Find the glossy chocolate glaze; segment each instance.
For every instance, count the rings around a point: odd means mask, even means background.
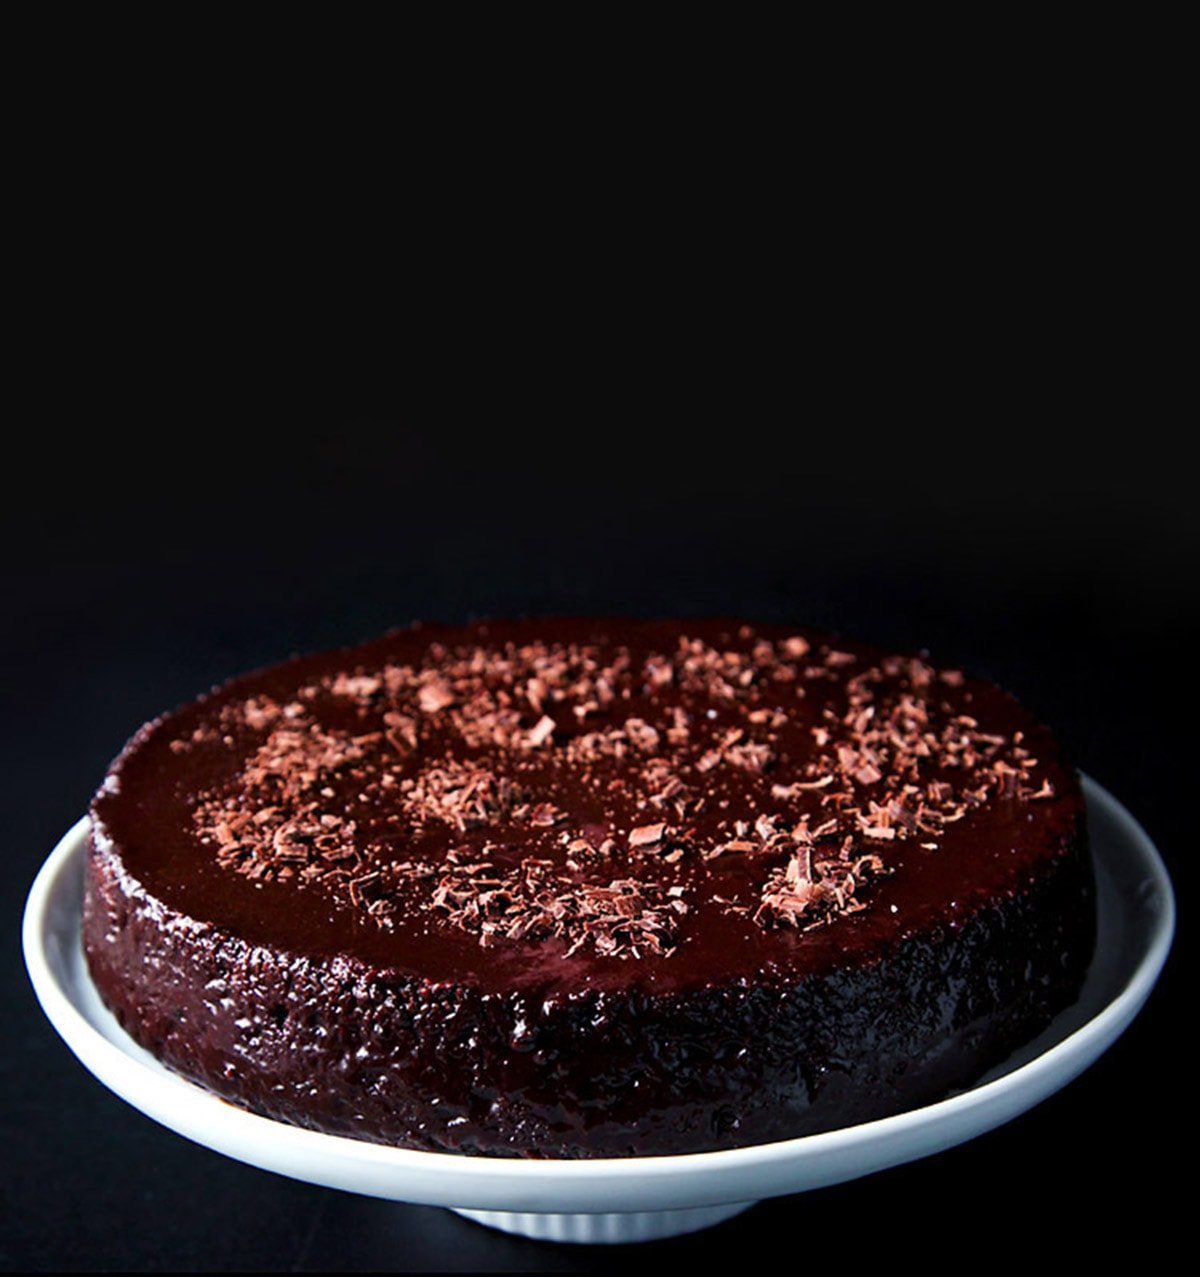
[[[769,856],[699,853],[728,839],[730,821],[785,807],[787,817],[827,815],[818,790],[782,803],[770,787],[810,776],[815,727],[846,715],[846,681],[884,654],[803,631],[763,627],[741,634],[737,623],[554,620],[400,632],[352,650],[305,658],[243,677],[141,730],[117,761],[95,801],[85,909],[85,950],[99,990],[132,1035],[169,1064],[239,1104],[302,1125],[415,1147],[534,1156],[586,1156],[691,1151],[782,1138],[895,1112],[967,1083],[1038,1030],[1078,992],[1094,941],[1092,886],[1078,782],[1049,734],[1003,691],[977,680],[938,682],[924,693],[942,716],[967,715],[986,733],[1021,742],[1037,763],[1030,776],[1054,797],[999,793],[945,828],[930,851],[915,837],[886,843],[886,873],[861,890],[863,909],[807,929],[760,925],[755,916]],[[540,707],[554,719],[554,738],[531,750],[466,747],[443,712],[420,715],[420,746],[407,758],[381,746],[321,779],[330,811],[354,818],[356,839],[376,860],[441,862],[452,847],[509,867],[532,855],[564,863],[563,833],[613,843],[603,858],[564,874],[596,882],[628,877],[671,885],[687,903],[668,952],[607,955],[557,939],[499,939],[488,947],[428,905],[429,883],[402,884],[387,927],[322,881],[254,879],[224,866],[196,831],[204,795],[232,793],[265,732],[226,712],[256,697],[287,705],[309,687],[303,713],[323,730],[365,738],[384,729],[382,699],[333,694],[330,679],[430,663],[430,648],[520,647],[542,640],[629,652],[628,695],[580,720],[567,699]],[[604,759],[585,768],[567,760],[570,740],[636,718],[665,730],[675,706],[688,710],[693,736],[674,755],[681,775],[706,804],[686,817],[693,848],[673,862],[629,848],[629,832],[656,818],[636,780],[645,758]],[[565,814],[556,828],[506,818],[466,830],[397,818],[397,790],[372,787],[384,769],[408,778],[447,755],[515,771],[528,791]],[[681,632],[723,653],[804,634],[818,678],[752,681],[728,699],[643,680],[647,658],[677,652]],[[749,736],[771,741],[768,769],[694,766],[708,745],[756,709],[787,714]],[[522,704],[522,731],[539,721],[538,707]],[[908,667],[883,682],[907,689]],[[826,664],[831,646],[847,663]]]

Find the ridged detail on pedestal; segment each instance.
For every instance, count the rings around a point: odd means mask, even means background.
[[[491,1228],[537,1240],[581,1244],[619,1244],[641,1242],[685,1234],[711,1227],[742,1213],[756,1203],[742,1202],[700,1208],[658,1211],[581,1214],[567,1214],[456,1209],[457,1214]]]

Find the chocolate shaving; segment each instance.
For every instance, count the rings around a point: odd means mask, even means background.
[[[435,714],[455,703],[455,695],[447,683],[439,680],[428,683],[422,687],[418,695],[418,706],[425,714]]]
[[[526,734],[525,743],[532,748],[537,748],[551,739],[556,728],[555,720],[547,715],[543,715],[532,729]]]

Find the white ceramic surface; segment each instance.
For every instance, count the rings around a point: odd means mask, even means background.
[[[147,1115],[197,1143],[253,1165],[301,1180],[397,1201],[446,1206],[489,1226],[553,1241],[633,1242],[696,1230],[733,1216],[755,1201],[850,1179],[940,1151],[1008,1121],[1071,1081],[1114,1041],[1140,1010],[1166,960],[1174,928],[1174,902],[1169,879],[1153,844],[1127,811],[1096,783],[1084,778],[1099,890],[1100,944],[1080,1001],[1038,1038],[973,1088],[939,1103],[874,1122],[803,1138],[735,1150],[667,1157],[565,1161],[517,1161],[403,1150],[309,1131],[242,1111],[169,1071],[132,1041],[102,1005],[85,968],[80,945],[80,910],[86,818],[73,827],[50,855],[29,892],[22,938],[28,972],[45,1013],[75,1055],[102,1083]]]

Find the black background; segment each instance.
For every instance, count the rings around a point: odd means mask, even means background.
[[[548,378],[544,352],[424,370],[420,400],[398,384],[369,404],[354,371],[314,381],[315,349],[255,372],[252,341],[230,350],[217,335],[180,358],[169,335],[134,351],[110,340],[103,359],[63,360],[20,421],[4,510],[3,849],[0,892],[9,931],[1,973],[6,1021],[0,1060],[0,1262],[10,1268],[577,1269],[613,1264],[756,1263],[773,1246],[794,1266],[922,1258],[934,1239],[947,1264],[1025,1260],[1035,1235],[1061,1256],[1102,1255],[1110,1235],[1153,1232],[1174,1211],[1167,1154],[1194,1102],[1179,1030],[1194,825],[1189,730],[1197,641],[1197,524],[1192,477],[1174,441],[1172,414],[1142,359],[1134,368],[1085,343],[1063,365],[1046,326],[1038,348],[1003,347],[962,379],[926,352],[915,366],[868,361],[764,392],[752,360],[725,370],[713,348],[679,356],[648,385],[640,379],[654,352],[603,347],[565,387]],[[1164,852],[1183,903],[1182,936],[1152,1003],[1119,1043],[1081,1079],[1025,1117],[960,1149],[859,1182],[766,1204],[713,1232],[620,1253],[543,1246],[492,1233],[441,1211],[359,1199],[261,1173],[186,1143],[119,1102],[83,1071],[40,1015],[22,969],[17,930],[25,892],[46,853],[84,808],[107,763],[140,722],[235,672],[297,652],[356,640],[416,618],[607,612],[779,618],[839,630],[996,678],[1055,727],[1078,764],[1129,806]],[[947,353],[958,374],[972,343]]]

